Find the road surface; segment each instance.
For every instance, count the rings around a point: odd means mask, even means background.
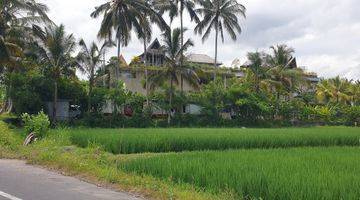
[[[24,161],[10,160],[0,160],[0,200],[141,200],[128,194],[97,187],[97,186],[81,181],[75,178],[61,175],[57,173],[48,171],[44,169],[28,165]]]

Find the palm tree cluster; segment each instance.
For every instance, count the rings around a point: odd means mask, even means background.
[[[166,70],[160,73],[155,73],[148,75],[147,63],[145,58],[145,66],[146,92],[148,97],[149,84],[155,85],[161,83],[166,79],[170,81],[170,90],[173,91],[173,83],[181,86],[183,92],[183,80],[185,79],[191,83],[198,83],[198,79],[195,71],[184,66],[184,54],[189,47],[194,45],[191,40],[185,41],[184,36],[186,29],[183,22],[185,10],[189,15],[191,20],[196,22],[195,33],[203,34],[203,42],[208,38],[212,29],[215,29],[216,34],[215,47],[215,60],[214,65],[217,67],[218,32],[224,42],[224,29],[228,32],[233,40],[237,40],[237,34],[241,33],[239,17],[241,16],[245,17],[245,7],[234,0],[136,0],[111,0],[97,7],[91,16],[96,18],[102,15],[103,19],[98,35],[99,38],[109,41],[117,40],[118,55],[120,58],[121,52],[121,47],[128,45],[131,38],[131,32],[134,30],[138,38],[143,41],[144,47],[144,54],[147,55],[147,44],[150,40],[152,35],[152,24],[155,24],[164,32],[162,36],[165,44],[165,51],[167,55],[167,59]],[[172,23],[176,16],[180,16],[180,28],[171,29],[164,19],[164,13],[167,13]],[[119,79],[119,69],[115,68],[115,77]],[[170,106],[173,92],[170,92]],[[151,78],[152,84],[148,83]]]
[[[0,2],[0,74],[3,82],[4,74],[14,71],[17,65],[19,60],[27,53],[26,49],[28,48],[29,41],[31,36],[32,30],[31,26],[35,24],[48,24],[52,23],[48,17],[46,13],[48,10],[47,6],[43,4],[35,2],[34,0],[4,0]],[[12,106],[11,99],[8,99],[1,111],[5,110],[10,111]],[[8,94],[11,87],[7,85],[6,90]]]
[[[316,95],[319,102],[325,104],[339,104],[354,105],[358,105],[360,102],[360,83],[359,81],[355,82],[351,80],[349,80],[345,79],[338,76],[334,78],[322,80],[317,86],[317,90]]]
[[[254,84],[255,91],[258,92],[262,88],[273,94],[276,94],[277,98],[280,98],[280,96],[289,96],[296,92],[300,89],[299,87],[304,85],[306,81],[304,75],[305,75],[303,70],[294,66],[291,66],[291,62],[293,58],[294,49],[291,48],[285,45],[279,45],[270,47],[272,53],[268,54],[261,52],[250,52],[247,56],[249,63],[247,67],[248,71],[247,75],[253,80]]]
[[[97,7],[95,11],[90,15],[95,18],[103,15],[102,23],[98,34],[99,38],[107,40],[113,40],[113,34],[118,42],[118,57],[121,53],[121,46],[127,46],[131,38],[131,32],[134,30],[137,34],[138,38],[144,42],[144,49],[146,52],[146,44],[151,37],[152,33],[151,25],[154,23],[164,32],[170,32],[170,27],[166,23],[162,14],[168,13],[171,23],[175,17],[180,16],[180,45],[184,47],[184,33],[186,29],[183,24],[183,17],[185,10],[189,14],[190,18],[195,21],[197,25],[194,31],[199,34],[203,34],[203,42],[209,37],[212,29],[215,29],[216,34],[215,47],[215,60],[214,64],[216,67],[217,61],[218,36],[219,32],[223,42],[224,40],[224,29],[228,32],[233,40],[237,40],[237,34],[241,33],[240,20],[240,16],[245,17],[246,8],[235,0],[152,0],[112,0]],[[179,60],[182,67],[184,60],[184,50],[181,50]],[[199,19],[201,15],[204,19]]]

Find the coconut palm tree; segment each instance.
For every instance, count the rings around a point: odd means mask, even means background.
[[[279,95],[283,92],[284,93],[288,93],[292,92],[297,89],[298,86],[305,81],[304,76],[303,70],[299,68],[295,68],[294,66],[291,66],[291,61],[292,61],[295,50],[291,48],[286,45],[278,45],[276,46],[271,46],[270,48],[272,52],[271,54],[267,56],[267,64],[270,68],[268,72],[270,76],[271,80],[273,84],[277,90],[277,94]]]
[[[267,61],[269,65],[274,67],[276,66],[289,67],[289,62],[293,57],[294,52],[295,54],[295,50],[292,48],[284,44],[281,45],[271,46],[270,49],[272,51],[272,55],[269,55],[267,59]]]
[[[316,96],[317,94],[317,99],[322,103],[333,103],[338,104],[340,103],[351,104],[351,96],[349,93],[349,89],[351,86],[351,82],[346,79],[343,79],[338,76],[337,77],[330,79],[321,81],[318,85],[317,87]]]
[[[170,85],[169,96],[169,105],[170,109],[168,115],[168,124],[171,120],[171,115],[172,103],[174,92],[174,84],[179,85],[178,75],[182,76],[186,80],[195,87],[198,87],[199,79],[195,71],[191,68],[185,67],[180,64],[182,53],[187,51],[189,47],[193,46],[193,42],[189,39],[181,46],[181,28],[177,28],[172,31],[167,31],[162,35],[164,44],[164,49],[166,53],[167,59],[164,70],[159,70],[151,75],[149,79],[152,90],[155,86],[162,85],[169,80]]]
[[[92,111],[91,110],[91,97],[93,89],[95,82],[95,74],[96,72],[103,63],[103,59],[102,57],[106,51],[107,48],[112,46],[113,44],[109,42],[105,42],[100,49],[97,44],[93,41],[89,47],[88,47],[84,40],[82,38],[79,42],[79,45],[81,49],[77,56],[78,63],[83,72],[88,75],[89,81],[88,105],[88,112]]]
[[[9,65],[15,62],[17,57],[18,58],[21,57],[22,53],[22,48],[20,47],[16,44],[9,41],[6,41],[4,37],[0,36],[0,73],[1,73],[5,70],[5,66],[8,65]]]
[[[152,25],[147,22],[145,13],[147,12],[157,14],[151,7],[150,5],[143,0],[109,0],[108,2],[103,4],[96,8],[94,12],[90,15],[94,18],[96,18],[103,14],[103,18],[99,32],[98,37],[102,39],[111,40],[114,31],[118,44],[118,55],[120,58],[121,52],[121,46],[127,46],[131,38],[131,31],[135,29],[135,32],[140,33],[144,30],[149,30],[151,27],[143,27]],[[115,73],[117,78],[119,78],[119,69],[116,69]]]
[[[53,119],[53,124],[56,124],[57,109],[58,93],[58,83],[60,78],[64,75],[69,74],[69,70],[74,73],[76,65],[73,58],[72,59],[72,54],[76,47],[76,41],[73,35],[66,33],[64,25],[59,26],[49,26],[43,29],[39,27],[35,26],[33,31],[35,36],[36,42],[36,54],[38,55],[39,61],[45,65],[50,72],[52,78],[54,82],[53,107],[53,111],[52,115]]]
[[[184,36],[185,28],[183,24],[184,13],[186,10],[190,17],[191,21],[193,21],[193,20],[197,23],[201,22],[195,11],[195,0],[160,0],[154,2],[155,7],[160,10],[161,13],[168,11],[171,22],[175,19],[174,18],[179,16],[180,18],[181,41],[180,43],[182,47],[184,44]],[[184,61],[184,52],[181,52],[180,65],[183,65]],[[183,91],[183,79],[181,76],[181,91]]]
[[[351,100],[350,104],[351,103],[353,105],[359,105],[360,101],[360,81],[356,81],[356,82],[350,84],[349,88],[347,89],[347,93],[348,93]]]
[[[247,58],[250,63],[247,67],[251,72],[253,76],[255,88],[255,90],[258,94],[259,93],[260,87],[261,82],[267,78],[267,72],[269,68],[264,65],[266,65],[265,57],[264,53],[258,52],[250,52],[247,54]]]
[[[246,10],[244,6],[235,0],[199,0],[200,8],[196,9],[196,12],[203,16],[203,19],[199,22],[195,28],[195,33],[203,35],[202,38],[203,43],[209,36],[213,28],[215,31],[215,58],[214,67],[217,67],[218,59],[218,42],[219,32],[222,42],[224,42],[224,29],[227,31],[231,38],[234,42],[237,38],[237,34],[240,34],[242,30],[240,25],[239,18],[241,16],[245,18],[245,14]]]
[[[145,2],[148,6],[149,8],[148,10],[144,10],[143,15],[144,16],[140,21],[142,29],[142,30],[137,32],[137,36],[143,43],[144,53],[145,57],[144,61],[145,69],[145,75],[146,103],[148,107],[149,105],[149,98],[148,100],[149,93],[148,72],[148,65],[146,57],[147,53],[147,44],[151,41],[152,35],[153,33],[151,24],[154,23],[161,29],[159,30],[165,31],[170,30],[170,28],[159,13],[155,12],[153,6],[155,5],[149,0],[145,0]]]
[[[45,4],[38,3],[33,0],[2,0],[0,3],[0,74],[4,74],[6,72],[10,72],[16,67],[18,62],[23,55],[23,49],[24,49],[28,39],[30,38],[31,29],[31,25],[40,23],[44,22],[47,23],[51,23],[51,21],[45,13],[49,10]],[[6,108],[1,109],[3,112],[4,110],[11,111],[11,99],[8,99],[6,103],[4,104]],[[5,87],[8,94],[12,85],[9,85]]]

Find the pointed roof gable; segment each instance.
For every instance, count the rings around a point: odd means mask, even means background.
[[[120,60],[119,64],[120,62],[120,67],[128,67],[128,65],[125,59],[122,54],[119,56],[119,62]]]
[[[157,50],[161,48],[162,47],[158,39],[156,38],[149,46],[147,50],[157,49],[155,50]]]

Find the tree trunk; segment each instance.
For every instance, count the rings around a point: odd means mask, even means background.
[[[90,114],[91,110],[91,100],[93,89],[94,79],[93,81],[93,76],[92,74],[89,80],[89,86],[88,101],[88,111]]]
[[[214,81],[216,78],[216,74],[217,64],[218,48],[218,30],[219,32],[218,27],[218,21],[217,24],[215,26],[216,31],[215,42],[215,56],[214,69],[215,67],[214,72]]]
[[[255,75],[255,90],[257,94],[258,94],[260,90],[260,86],[259,79],[257,75]]]
[[[13,104],[10,94],[11,94],[12,86],[11,82],[10,80],[8,87],[6,89],[6,94],[7,100],[5,100],[3,107],[0,113],[0,114],[3,113],[11,113],[13,108]]]
[[[118,35],[118,45],[117,43],[118,49],[118,66],[115,67],[115,70],[116,82],[119,80],[120,76],[119,68],[121,64],[120,58],[121,56],[121,46],[120,35]]]
[[[112,70],[108,69],[108,81],[107,79],[108,83],[108,89],[111,89],[111,71]]]
[[[146,87],[145,85],[146,93],[146,104],[148,108],[149,106],[149,89],[148,76],[147,61],[147,46],[146,42],[147,42],[145,38],[144,41],[144,55],[145,71],[145,83]]]
[[[170,125],[171,121],[172,107],[173,91],[173,80],[171,74],[170,76],[170,87],[169,102],[169,108],[168,121],[168,125]]]
[[[56,123],[57,119],[56,120],[57,114],[57,109],[58,93],[58,79],[56,78],[54,82],[54,89],[53,104],[53,111],[52,115],[53,115],[52,123],[55,127]]]
[[[181,36],[181,48],[183,47],[184,43],[184,36],[183,19],[183,12],[184,6],[185,5],[181,4],[180,16],[180,20]],[[184,82],[183,80],[183,76],[184,75],[180,74],[180,82],[181,92],[183,92],[183,86]],[[181,51],[180,65],[181,69],[183,66],[184,56],[183,51]]]

